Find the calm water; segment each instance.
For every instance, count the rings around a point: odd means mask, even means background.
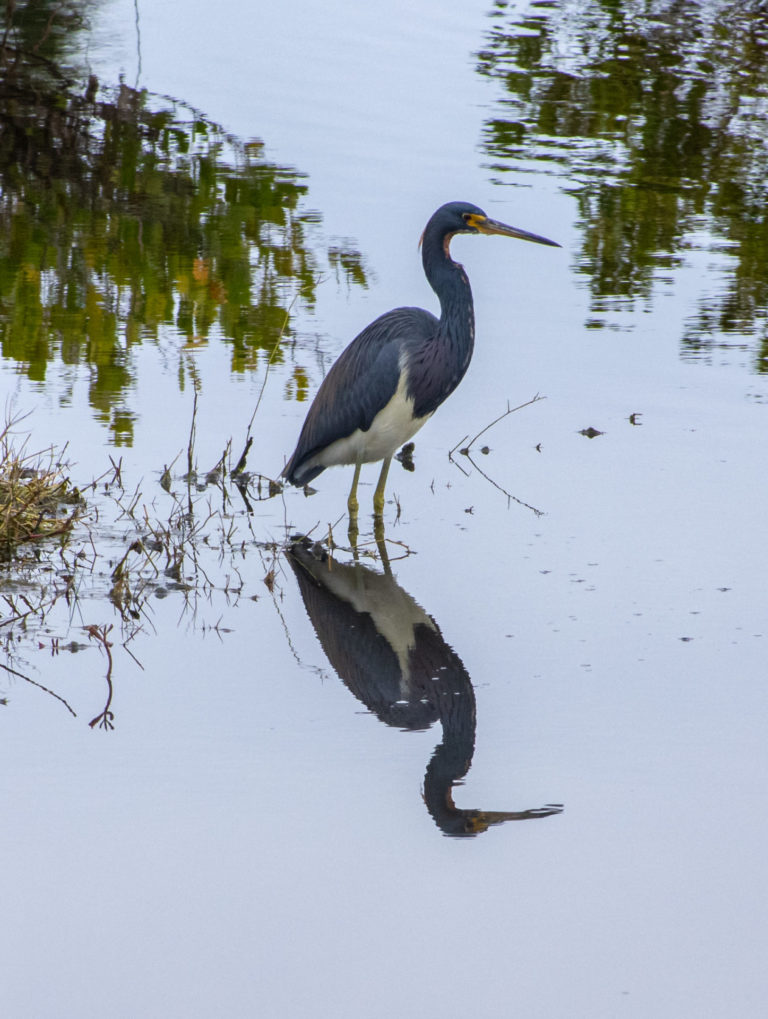
[[[765,1015],[766,777],[766,460],[764,116],[768,30],[758,10],[656,4],[652,12],[587,5],[289,5],[150,5],[115,2],[96,7],[71,61],[102,83],[98,202],[64,175],[54,198],[29,169],[2,183],[7,242],[2,251],[2,391],[38,448],[67,442],[72,476],[83,486],[121,457],[123,492],[111,473],[89,497],[97,512],[82,560],[51,558],[54,587],[74,575],[78,598],[60,596],[43,620],[0,628],[7,664],[28,678],[0,677],[4,830],[3,1014],[17,1016],[452,1016],[467,1012],[534,1017],[756,1017]],[[231,438],[235,462],[253,425],[248,470],[276,478],[326,368],[363,324],[396,304],[437,305],[421,272],[417,240],[432,209],[453,197],[477,202],[491,215],[558,240],[561,251],[496,238],[457,238],[452,248],[473,281],[479,342],[465,382],[416,439],[415,472],[393,466],[385,515],[393,573],[387,575],[369,539],[360,565],[341,547],[332,583],[308,551],[280,551],[295,531],[344,542],[348,470],[323,474],[311,499],[293,489],[270,499],[202,483]],[[536,393],[547,398],[498,421],[468,458],[448,452]],[[128,547],[151,524],[160,539],[154,568]],[[195,391],[197,486],[183,481]],[[104,648],[83,628],[111,626],[111,701]],[[128,553],[131,593],[115,594],[114,567]],[[37,578],[5,575],[5,593],[30,595]],[[369,467],[359,494],[366,510],[378,472]],[[135,88],[147,90],[145,113],[134,114]],[[189,532],[188,499],[201,531]]]

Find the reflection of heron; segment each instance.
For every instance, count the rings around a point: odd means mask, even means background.
[[[456,388],[467,370],[474,346],[474,319],[471,289],[463,267],[452,260],[448,247],[455,233],[497,234],[554,246],[555,242],[492,220],[475,205],[453,201],[439,208],[429,220],[422,238],[423,267],[428,280],[440,300],[441,318],[419,308],[399,308],[384,314],[363,330],[338,358],[321,385],[307,415],[296,448],[282,474],[295,485],[308,484],[327,467],[344,464],[356,465],[348,503],[351,525],[358,511],[357,488],[362,463],[384,460],[373,500],[375,517],[382,516],[387,475],[394,452],[413,435]]]
[[[424,801],[433,819],[446,835],[474,835],[501,821],[538,818],[560,812],[560,805],[513,812],[497,812],[458,808],[453,801],[452,787],[468,773],[474,751],[476,716],[474,690],[463,663],[444,640],[435,622],[395,581],[390,573],[381,574],[360,564],[331,563],[326,553],[306,539],[296,542],[288,553],[310,619],[331,665],[354,695],[385,723],[409,730],[423,730],[439,719],[443,729],[443,741],[434,752],[424,779]]]

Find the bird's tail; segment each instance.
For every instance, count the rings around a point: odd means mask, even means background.
[[[305,458],[297,456],[298,449],[289,460],[282,472],[282,476],[286,481],[295,486],[301,487],[309,483],[317,477],[325,468],[319,465],[308,466]]]

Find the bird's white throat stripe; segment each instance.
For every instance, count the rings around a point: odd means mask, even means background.
[[[338,465],[375,462],[391,456],[418,431],[428,416],[416,419],[413,415],[413,400],[406,396],[406,372],[402,372],[397,390],[388,403],[375,417],[370,428],[366,431],[358,429],[350,435],[335,441],[312,457],[305,466],[310,468],[316,466],[328,467]]]

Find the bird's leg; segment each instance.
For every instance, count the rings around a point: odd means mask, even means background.
[[[361,468],[361,463],[356,463],[355,468],[354,475],[351,489],[349,494],[348,501],[349,522],[348,533],[349,540],[353,550],[356,549],[358,534],[358,515],[359,505],[357,497],[357,489]]]
[[[358,462],[355,466],[355,469],[352,484],[348,498],[348,509],[350,517],[357,516],[359,505],[357,498],[357,488],[362,465]]]
[[[381,519],[383,515],[384,503],[384,493],[389,469],[392,458],[391,456],[384,459],[379,479],[373,497],[374,517]]]

